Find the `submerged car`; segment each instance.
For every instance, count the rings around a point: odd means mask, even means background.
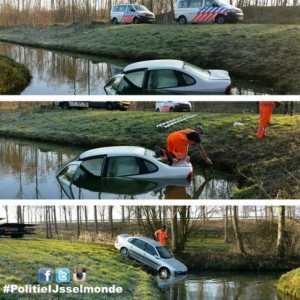
[[[111,147],[98,148],[86,151],[70,162],[65,165],[58,173],[59,178],[67,177],[73,181],[75,181],[84,176],[93,176],[105,178],[109,177],[110,178],[122,177],[140,179],[189,179],[193,174],[193,168],[190,162],[184,160],[180,160],[174,163],[170,166],[157,157],[154,151],[142,147],[132,146],[113,146]]]
[[[126,257],[130,257],[156,270],[162,278],[167,278],[171,276],[169,275],[183,274],[187,273],[187,267],[182,263],[173,257],[167,249],[160,243],[156,241],[146,237],[138,236],[130,236],[127,234],[122,234],[117,236],[117,240],[115,242],[115,246],[120,252],[120,254]]]
[[[155,60],[143,61],[131,64],[127,66],[118,74],[109,79],[104,87],[104,89],[107,95],[137,95],[178,94],[186,95],[190,94],[197,95],[201,94],[205,95],[214,94],[231,94],[231,80],[228,72],[224,70],[206,70],[180,60],[166,60]]]

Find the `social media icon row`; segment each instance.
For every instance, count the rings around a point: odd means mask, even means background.
[[[55,272],[55,281],[58,283],[69,283],[71,280],[71,274],[72,276],[72,280],[75,282],[85,282],[87,279],[87,269],[83,268],[78,268],[72,269],[72,274],[69,268],[57,268]],[[53,281],[54,273],[52,269],[48,268],[40,268],[38,272],[38,281],[42,283],[49,283]]]

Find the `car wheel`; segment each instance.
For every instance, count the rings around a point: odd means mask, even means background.
[[[115,18],[113,18],[112,21],[113,24],[118,24],[118,20]]]
[[[139,19],[138,18],[134,18],[133,21],[134,24],[139,24]]]
[[[162,267],[159,271],[159,277],[162,279],[166,279],[170,277],[170,270],[167,268],[166,267]]]
[[[113,108],[111,102],[106,102],[105,105],[105,109],[109,110],[113,110],[111,109]]]
[[[224,15],[218,15],[215,20],[215,23],[219,24],[223,24],[226,23],[226,19]]]
[[[120,254],[125,257],[129,257],[129,252],[127,248],[126,247],[122,247],[120,250]]]
[[[178,20],[178,22],[180,25],[184,25],[188,22],[187,21],[186,17],[182,16],[180,16]]]

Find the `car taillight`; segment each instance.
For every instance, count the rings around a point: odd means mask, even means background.
[[[190,181],[194,176],[194,174],[192,170],[188,175],[187,177],[187,181],[188,179]]]
[[[227,95],[230,95],[231,93],[232,88],[231,84],[229,85],[228,85],[225,91],[226,96]]]

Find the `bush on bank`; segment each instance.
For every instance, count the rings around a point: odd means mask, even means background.
[[[300,268],[291,271],[281,276],[276,285],[277,290],[285,294],[290,295],[298,299],[300,299]]]
[[[31,78],[30,71],[23,65],[16,62],[12,59],[2,55],[0,55],[0,95],[15,94],[19,93],[26,87],[27,87],[30,82]]]

